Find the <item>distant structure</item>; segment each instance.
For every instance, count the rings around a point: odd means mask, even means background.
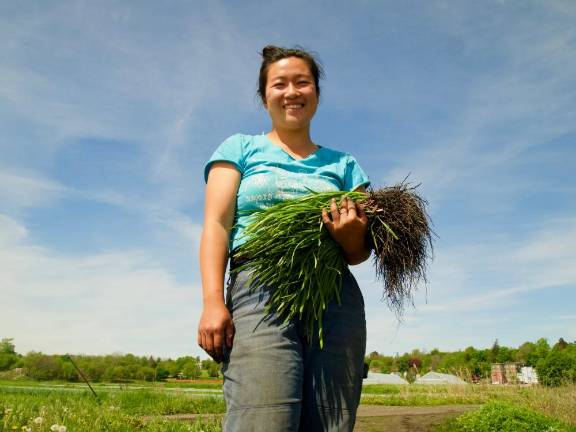
[[[363,382],[364,385],[375,384],[387,384],[402,385],[406,385],[410,383],[396,374],[387,374],[372,372],[368,372],[367,378],[364,379]]]
[[[506,380],[508,384],[517,384],[518,382],[518,376],[517,378],[519,365],[518,363],[507,363],[505,364],[504,365],[504,371]]]
[[[492,384],[506,384],[507,382],[504,367],[504,365],[500,363],[495,363],[491,365],[491,378]]]
[[[492,384],[538,384],[538,378],[534,368],[525,366],[521,367],[518,363],[508,363],[504,364],[500,363],[493,363],[491,369],[491,378]]]
[[[535,368],[526,366],[521,368],[520,372],[518,374],[518,379],[520,383],[527,384],[537,384],[539,383],[537,374]]]
[[[465,385],[468,383],[454,375],[436,372],[428,372],[428,373],[418,378],[415,382],[415,384],[434,385],[444,385],[448,384],[455,385]]]

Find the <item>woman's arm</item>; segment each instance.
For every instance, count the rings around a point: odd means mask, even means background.
[[[331,219],[326,210],[322,210],[322,217],[324,224],[333,238],[342,248],[347,263],[351,265],[355,265],[363,262],[369,258],[371,252],[367,247],[365,243],[365,236],[368,224],[368,220],[361,204],[355,202],[348,198],[341,200],[339,207],[334,199],[330,207],[330,211]],[[365,188],[362,186],[355,191],[365,192]]]
[[[241,174],[232,164],[224,162],[217,162],[212,165],[207,182],[203,228],[200,249],[200,261],[203,296],[203,310],[198,329],[198,344],[219,363],[223,358],[223,347],[224,343],[231,348],[234,334],[234,328],[230,314],[225,304],[224,295],[224,278],[228,256],[228,247],[230,231],[233,224],[237,190],[240,183]]]

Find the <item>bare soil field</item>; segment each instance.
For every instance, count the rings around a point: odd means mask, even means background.
[[[430,432],[437,426],[449,419],[467,411],[472,409],[479,408],[479,405],[452,405],[425,407],[409,407],[366,405],[361,405],[358,411],[355,432]]]
[[[472,409],[479,408],[479,405],[451,405],[424,407],[388,406],[372,405],[361,405],[358,411],[355,432],[425,432],[434,431],[432,429],[450,418]],[[221,414],[181,414],[165,416],[165,418],[172,420],[190,421],[203,417],[219,417],[224,416]]]

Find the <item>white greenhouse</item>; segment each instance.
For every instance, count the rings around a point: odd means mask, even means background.
[[[388,374],[372,372],[368,372],[368,376],[363,381],[363,385],[376,384],[387,384],[402,385],[409,384],[408,382],[398,375],[394,374]]]
[[[415,382],[415,384],[436,385],[443,385],[447,384],[456,385],[464,385],[468,383],[454,375],[441,373],[437,372],[428,372],[428,373],[418,378]]]

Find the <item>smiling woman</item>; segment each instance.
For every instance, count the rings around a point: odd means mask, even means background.
[[[352,155],[315,144],[310,135],[310,126],[318,105],[322,70],[312,55],[303,50],[268,46],[263,49],[258,91],[273,125],[269,134],[256,136],[239,134],[232,136],[220,145],[206,165],[205,178],[207,182],[203,232],[200,253],[204,306],[198,329],[198,344],[215,359],[223,362],[224,394],[227,406],[225,431],[341,431],[353,429],[360,396],[366,339],[364,304],[358,285],[347,267],[343,273],[340,303],[334,300],[327,304],[323,319],[325,349],[321,349],[318,342],[307,338],[306,323],[299,319],[284,320],[279,313],[266,307],[275,288],[253,282],[251,271],[237,268],[251,258],[234,254],[246,240],[245,231],[251,220],[250,214],[286,200],[306,195],[310,192],[364,190],[370,182]],[[329,213],[319,214],[333,239],[338,243],[343,257],[348,264],[358,264],[370,256],[365,241],[367,218],[362,207],[347,198],[340,203],[333,202]],[[230,280],[224,301],[224,275],[229,256],[231,269],[237,269]]]
[[[268,70],[268,80],[263,101],[276,127],[276,131],[280,128],[295,130],[308,128],[318,106],[318,95],[312,75],[306,62],[298,57],[290,57],[281,60],[271,65]],[[311,142],[306,143],[315,146]],[[279,142],[277,138],[274,142]]]

